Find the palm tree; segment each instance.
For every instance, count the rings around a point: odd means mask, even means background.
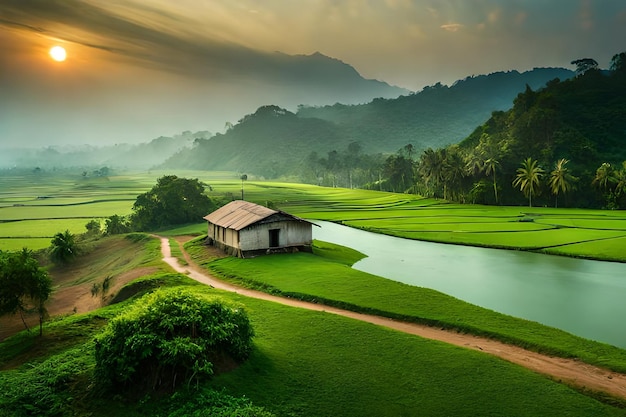
[[[67,263],[77,255],[77,246],[73,234],[66,230],[67,231],[56,233],[51,242],[51,250],[50,254],[51,258],[54,262]]]
[[[477,176],[484,171],[484,158],[479,152],[473,151],[466,155],[465,159],[466,165],[465,165],[467,176]]]
[[[618,197],[622,195],[626,190],[626,160],[622,164],[622,169],[618,170],[619,171],[614,171],[615,192]]]
[[[521,167],[517,169],[517,174],[513,184],[514,187],[519,187],[520,189],[529,200],[529,207],[532,207],[532,196],[537,193],[541,178],[543,175],[544,170],[537,165],[537,161],[532,159],[530,156],[525,160],[524,160]]]
[[[490,176],[488,175],[493,175],[493,186],[495,201],[496,206],[498,203],[497,183],[496,180],[496,171],[499,165],[499,161],[493,157],[484,160],[484,167],[485,175]]]
[[[445,155],[445,159],[443,162],[443,167],[442,178],[444,182],[444,189],[450,188],[452,192],[452,199],[455,199],[454,193],[460,188],[462,178],[466,176],[465,162],[457,146],[451,146]],[[458,195],[456,195],[456,201],[461,200]]]
[[[564,166],[570,161],[563,158],[557,161],[555,168],[550,174],[549,184],[551,191],[555,196],[555,207],[558,207],[558,195],[560,192],[565,193],[569,191],[573,188],[572,182],[578,179],[569,174],[568,169]]]
[[[615,181],[613,168],[610,164],[605,162],[596,170],[596,175],[592,182],[593,185],[597,186],[602,189],[607,189],[610,183]]]
[[[420,157],[419,169],[419,173],[428,188],[432,186],[433,196],[435,195],[436,189],[443,180],[443,174],[444,170],[443,166],[445,158],[445,149],[432,150],[434,149],[429,148],[424,151]]]

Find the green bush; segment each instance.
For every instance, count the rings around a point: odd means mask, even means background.
[[[161,415],[171,417],[274,417],[274,414],[262,407],[255,406],[247,397],[234,397],[222,392],[211,390],[204,390],[201,392],[188,392],[181,395],[177,393],[172,396],[172,406]],[[161,417],[160,413],[154,417]]]
[[[78,248],[74,235],[67,230],[64,232],[60,232],[55,234],[51,242],[50,251],[50,257],[53,262],[58,263],[67,263],[77,256]]]
[[[96,381],[106,387],[120,389],[171,391],[183,383],[189,384],[211,376],[217,371],[232,368],[234,364],[245,360],[251,352],[253,331],[246,314],[241,308],[227,306],[219,299],[202,297],[180,289],[157,291],[138,300],[131,310],[113,319],[102,334],[97,337],[95,350],[96,364]]]

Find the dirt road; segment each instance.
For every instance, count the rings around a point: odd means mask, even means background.
[[[363,314],[331,307],[272,295],[258,291],[243,288],[219,280],[198,267],[183,250],[188,265],[183,267],[172,257],[168,239],[161,237],[163,260],[175,270],[184,274],[197,281],[219,289],[295,307],[335,314],[390,328],[407,333],[452,344],[493,355],[535,371],[572,386],[606,393],[618,398],[626,399],[626,375],[617,373],[574,360],[548,356],[489,339],[434,328],[418,324],[395,321],[384,317]]]

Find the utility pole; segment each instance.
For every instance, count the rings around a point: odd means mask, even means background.
[[[241,182],[241,200],[244,200],[244,181],[247,180],[247,176],[248,175],[244,174],[240,176]]]

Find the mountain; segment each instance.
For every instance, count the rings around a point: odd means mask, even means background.
[[[411,92],[401,87],[392,86],[382,81],[363,78],[354,67],[337,59],[326,56],[318,52],[308,55],[289,55],[277,52],[274,56],[269,68],[263,71],[268,80],[277,87],[292,92],[286,94],[302,98],[297,100],[297,104],[305,103],[311,105],[316,105],[341,102],[346,104],[365,103],[375,98],[394,98]],[[292,107],[279,102],[273,102],[282,107]]]
[[[565,79],[574,75],[572,71],[556,68],[543,68],[521,73],[514,71],[471,77],[459,81],[449,87],[439,84],[426,88],[420,92],[391,99],[377,98],[366,104],[356,105],[338,104],[320,107],[302,106],[294,113],[277,106],[263,106],[254,113],[246,116],[224,134],[219,134],[209,139],[197,141],[192,149],[184,149],[165,162],[163,168],[195,168],[238,171],[272,178],[280,176],[298,176],[312,151],[322,156],[332,151],[343,151],[352,143],[357,143],[363,153],[393,153],[407,144],[412,144],[417,151],[430,147],[441,147],[461,141],[488,118],[493,111],[509,108],[515,96],[529,86],[536,88],[555,78]],[[341,66],[348,78],[351,69]],[[320,59],[314,55],[303,59]],[[318,75],[324,72],[315,70]]]

